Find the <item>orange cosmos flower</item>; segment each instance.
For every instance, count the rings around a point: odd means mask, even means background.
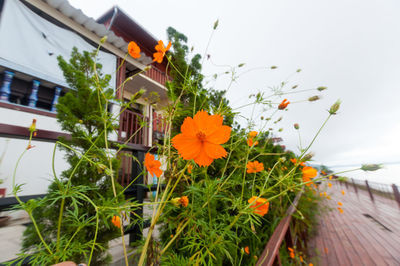
[[[338,205],[340,206],[344,205],[340,202],[338,202]]]
[[[297,162],[297,159],[293,158],[291,158],[290,161],[294,164],[298,163]],[[300,162],[299,165],[304,167],[305,166],[306,166],[304,162]]]
[[[131,57],[136,58],[134,59],[140,58],[141,54],[140,53],[141,51],[139,46],[133,41],[131,41],[130,43],[129,41],[128,48],[128,53],[129,53]]]
[[[338,209],[340,213],[343,213],[343,209],[339,207],[336,208]]]
[[[345,195],[345,191],[343,190],[341,190],[342,195]]]
[[[279,104],[278,109],[280,110],[284,110],[288,105],[289,104],[291,103],[286,99],[285,99]]]
[[[179,200],[179,201],[182,206],[187,207],[189,202],[189,200],[187,196],[182,196]]]
[[[161,165],[160,161],[156,160],[155,159],[154,155],[147,153],[145,156],[144,165],[149,173],[153,176],[153,175],[157,175],[155,176],[160,177],[163,172],[159,168]]]
[[[255,147],[258,143],[258,141],[256,141],[254,142],[253,138],[248,138],[247,143],[249,147],[250,145],[250,147],[254,145]]]
[[[332,184],[330,183],[328,183],[328,187],[331,188],[332,186]]]
[[[253,138],[257,136],[258,132],[256,131],[253,131],[249,132],[248,136],[249,134],[249,137]]]
[[[254,196],[248,200],[248,203],[250,203],[250,208],[252,208],[254,209],[254,213],[263,216],[268,213],[269,206],[269,202],[266,199]]]
[[[252,162],[248,162],[246,168],[247,166],[247,173],[256,173],[264,170],[264,166],[263,163],[259,163],[258,161],[254,161]]]
[[[321,173],[322,175],[326,175],[326,172],[322,170]]]
[[[111,221],[114,225],[115,226],[119,228],[121,228],[121,220],[119,216],[113,216]]]
[[[247,245],[244,249],[244,251],[246,254],[250,254],[249,248]]]
[[[214,159],[218,159],[226,156],[227,152],[221,145],[228,141],[230,137],[231,129],[229,126],[222,125],[223,119],[222,115],[210,115],[204,110],[197,112],[193,118],[189,117],[186,117],[181,127],[181,133],[175,136],[172,140],[172,145],[176,148],[183,159],[188,160],[194,159],[195,162],[200,166],[208,166],[212,163]]]
[[[306,166],[302,169],[303,177],[303,182],[307,182],[311,181],[311,177],[312,178],[315,178],[313,177],[317,176],[318,171],[312,167]],[[308,183],[305,185],[309,186],[312,184],[310,183],[312,182]]]
[[[159,63],[162,63],[164,57],[166,52],[170,49],[171,45],[171,42],[168,43],[167,47],[165,47],[163,41],[161,40],[159,40],[157,45],[155,47],[156,53],[153,53],[153,57],[154,57],[153,61],[155,61]]]

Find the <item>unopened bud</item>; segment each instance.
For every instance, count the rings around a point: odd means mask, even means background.
[[[214,24],[213,29],[216,30],[218,26],[219,22],[219,20],[216,20]]]
[[[298,73],[302,71],[301,69],[297,69],[296,73],[297,72]]]
[[[299,125],[300,124],[296,123],[295,122],[294,127],[297,131],[299,129]]]
[[[335,115],[338,110],[339,110],[341,102],[340,100],[337,100],[331,107],[329,111],[328,111],[331,115]]]
[[[314,155],[315,154],[311,152],[309,153],[305,155],[304,154],[303,160],[306,161],[310,160]]]
[[[36,130],[36,119],[33,119],[32,122],[31,126],[29,128],[30,133],[31,132],[35,132]]]
[[[294,85],[293,87],[292,85],[292,89],[294,89],[298,87],[298,85]]]
[[[264,116],[261,116],[261,120],[264,120]]]
[[[269,68],[273,69],[277,69],[277,66],[272,66]]]
[[[131,97],[131,101],[134,101],[140,98],[146,91],[145,89],[141,89],[133,95]]]
[[[321,86],[317,88],[318,91],[322,91],[327,89],[327,87]]]
[[[151,65],[147,65],[143,70],[145,72],[151,69],[153,67]]]
[[[374,171],[378,170],[382,168],[382,165],[376,164],[364,164],[363,166],[362,164],[361,170],[366,171]]]
[[[245,64],[246,63],[242,63],[238,65],[239,68],[244,66]]]
[[[107,36],[103,36],[105,37],[102,37],[100,41],[102,44],[106,42],[107,38]]]
[[[283,128],[279,128],[279,130],[277,131],[282,132],[283,130]]]
[[[308,101],[313,102],[311,101],[316,101],[320,99],[320,96],[316,95],[314,96],[313,96],[309,98],[308,97]]]

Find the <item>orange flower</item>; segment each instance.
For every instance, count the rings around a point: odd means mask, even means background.
[[[311,178],[315,178],[313,177],[317,176],[318,171],[312,167],[306,166],[302,169],[303,177],[303,182],[309,182],[305,185],[309,186],[313,183],[310,182],[311,180]]]
[[[259,163],[258,161],[254,161],[252,162],[248,162],[246,168],[247,166],[247,173],[256,173],[264,170],[264,166],[263,163]]]
[[[328,177],[330,181],[331,180],[332,180],[332,175]]]
[[[289,104],[290,104],[289,100],[288,102],[287,99],[285,99],[279,104],[278,109],[280,110],[284,110],[288,105]]]
[[[247,143],[249,147],[250,145],[250,147],[254,145],[255,147],[258,143],[258,141],[256,141],[254,142],[253,138],[248,138]]]
[[[330,183],[328,183],[328,187],[331,188],[332,186],[332,184]]]
[[[336,203],[340,206],[344,205],[340,202]]]
[[[297,162],[297,159],[293,158],[291,158],[290,161],[294,164],[298,163]],[[299,165],[304,166],[302,167],[306,166],[304,162],[300,162]]]
[[[303,257],[301,256],[299,256],[300,261],[303,262]]]
[[[191,164],[189,164],[187,168],[188,173],[191,174],[192,173],[193,165]]]
[[[249,248],[247,245],[244,249],[244,251],[246,254],[250,254]]]
[[[121,220],[119,216],[113,216],[111,221],[114,225],[115,226],[119,228],[121,228]]]
[[[339,207],[336,208],[341,212],[339,213],[343,213],[343,209]]]
[[[322,170],[321,173],[322,175],[326,175],[326,172]]]
[[[147,153],[145,156],[144,165],[149,173],[153,176],[153,175],[157,175],[155,176],[160,177],[163,172],[159,168],[161,165],[160,161],[156,160],[155,159],[154,155]]]
[[[341,190],[342,195],[345,195],[345,191],[343,190]]]
[[[128,48],[128,53],[129,53],[131,57],[136,58],[134,59],[140,58],[141,54],[140,53],[141,51],[139,46],[133,41],[131,41],[130,43],[129,41]]]
[[[313,266],[313,263],[309,263],[308,266]]]
[[[179,201],[182,206],[187,207],[189,202],[189,200],[187,196],[182,196],[179,200]]]
[[[249,137],[253,138],[257,136],[258,132],[256,131],[253,131],[249,132],[248,136],[249,134]]]
[[[227,152],[221,145],[228,141],[230,136],[231,130],[229,126],[222,125],[223,119],[222,115],[210,115],[205,111],[198,111],[194,118],[186,117],[181,127],[181,133],[175,136],[172,140],[173,147],[175,147],[184,160],[189,160],[193,159],[200,166],[208,166],[212,163],[214,159],[218,159],[226,156]]]
[[[248,203],[250,203],[250,208],[252,208],[254,209],[254,213],[263,216],[268,213],[269,206],[269,202],[266,199],[254,196],[248,200]]]
[[[153,53],[153,57],[154,57],[153,61],[155,61],[159,63],[162,63],[164,57],[166,52],[170,49],[171,45],[171,42],[168,43],[167,47],[165,47],[163,41],[161,40],[159,40],[157,45],[155,46],[155,50],[158,52]]]

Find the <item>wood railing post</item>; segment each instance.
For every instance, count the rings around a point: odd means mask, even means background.
[[[353,187],[358,197],[358,192],[357,185],[356,187],[353,177],[352,180]]]
[[[393,192],[396,200],[400,208],[400,194],[398,189],[396,185],[394,184],[392,184]]]
[[[366,186],[370,197],[373,202],[374,202],[374,198],[372,192],[368,183],[368,180],[365,180]]]

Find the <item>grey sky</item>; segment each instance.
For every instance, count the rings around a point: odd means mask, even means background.
[[[400,161],[400,119],[400,106],[397,102],[399,97],[400,71],[400,2],[387,0],[342,0],[330,1],[326,0],[266,1],[171,1],[126,1],[71,0],[72,5],[83,10],[85,14],[96,18],[114,5],[118,5],[140,24],[158,38],[166,40],[165,30],[168,26],[172,26],[187,36],[191,45],[195,46],[195,52],[203,54],[209,38],[214,21],[219,18],[220,24],[212,39],[208,52],[215,64],[234,65],[246,63],[244,70],[256,67],[276,65],[280,68],[273,70],[254,71],[242,76],[231,88],[228,96],[234,106],[241,106],[249,94],[278,84],[300,67],[303,71],[290,79],[290,85],[300,84],[297,90],[327,86],[328,90],[322,93],[324,99],[311,103],[307,102],[290,105],[287,112],[282,112],[284,119],[276,128],[283,127],[282,136],[287,147],[295,151],[298,144],[298,137],[292,126],[295,122],[300,124],[303,144],[309,142],[327,115],[326,111],[339,97],[342,101],[342,106],[338,114],[328,124],[312,148],[316,155],[314,160],[328,164],[343,164],[369,162]],[[222,72],[226,69],[213,67],[209,60],[204,63],[204,73]],[[286,97],[292,102],[307,98],[315,93],[304,93]],[[227,82],[219,82],[217,87],[224,90]]]

